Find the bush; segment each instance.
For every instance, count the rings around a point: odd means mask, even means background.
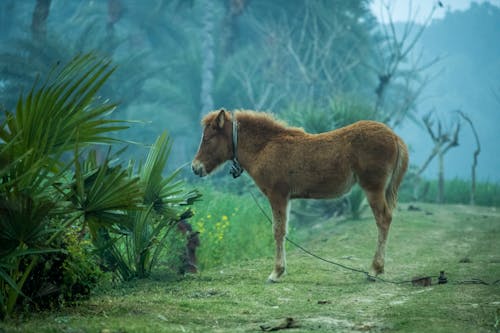
[[[318,106],[311,103],[306,103],[302,104],[292,103],[288,105],[286,109],[281,112],[291,125],[303,127],[306,132],[311,133],[320,133],[330,131],[337,128],[343,127],[361,120],[375,119],[375,112],[371,106],[355,97],[339,95],[332,98],[326,106]]]
[[[171,146],[166,133],[159,137],[144,165],[140,165],[136,172],[131,161],[125,166],[117,162],[119,153],[111,156],[111,146],[106,154],[99,154],[94,148],[84,159],[82,150],[96,143],[107,144],[118,142],[108,134],[126,128],[122,121],[104,118],[116,105],[97,98],[97,92],[114,70],[108,61],[98,59],[90,54],[76,57],[62,68],[56,68],[40,87],[34,86],[25,98],[20,96],[14,113],[7,113],[0,129],[0,319],[11,316],[17,308],[29,303],[31,308],[53,306],[89,293],[101,276],[89,247],[90,239],[101,255],[101,263],[112,260],[110,268],[125,278],[147,276],[157,263],[161,252],[166,247],[168,231],[174,227],[180,216],[199,195],[196,191],[185,191],[182,182],[176,181],[177,171],[164,178],[162,174]],[[75,229],[82,230],[81,235],[75,236]]]
[[[185,191],[183,182],[175,180],[180,169],[165,177],[161,174],[165,168],[171,149],[171,143],[166,133],[163,133],[152,146],[149,154],[144,164],[139,164],[136,175],[131,164],[127,172],[117,167],[110,167],[105,164],[98,166],[94,158],[88,167],[91,176],[96,173],[97,177],[79,177],[83,191],[73,193],[77,202],[81,202],[90,197],[95,199],[95,206],[104,205],[99,209],[88,210],[93,204],[89,201],[83,209],[87,209],[87,216],[90,212],[93,218],[88,225],[92,239],[99,251],[104,266],[108,269],[116,272],[122,280],[147,277],[158,263],[163,251],[168,244],[168,235],[181,219],[189,218],[192,214],[186,207],[191,204],[200,196],[197,191]],[[120,202],[125,195],[124,190],[135,188],[128,183],[135,180],[139,181],[132,183],[138,186],[141,207],[115,212],[111,212],[114,202]],[[94,188],[98,189],[99,193],[91,195]],[[104,197],[109,202],[106,208]]]
[[[77,56],[67,65],[53,70],[51,75],[38,87],[34,86],[25,98],[20,96],[14,113],[7,112],[4,120],[0,127],[0,160],[1,164],[0,199],[0,318],[10,316],[16,307],[27,294],[23,291],[27,282],[33,277],[33,271],[40,268],[45,255],[57,255],[51,262],[55,265],[62,264],[65,251],[60,246],[63,242],[65,232],[68,227],[77,223],[83,216],[82,212],[74,208],[67,199],[67,192],[71,177],[70,167],[79,156],[70,154],[77,151],[76,147],[84,147],[96,142],[109,143],[115,141],[106,134],[126,127],[119,121],[101,118],[115,108],[115,104],[99,101],[96,97],[96,93],[113,71],[108,61],[97,59],[91,55]]]
[[[31,302],[28,302],[26,306],[33,310],[56,308],[68,302],[73,302],[89,295],[94,288],[102,281],[105,275],[99,268],[97,257],[95,255],[94,248],[89,240],[80,240],[77,228],[68,228],[66,234],[59,240],[60,244],[53,244],[52,247],[62,249],[62,252],[42,254],[40,259],[34,267],[23,287],[23,293],[30,298]],[[25,260],[21,265],[28,265],[30,260]]]

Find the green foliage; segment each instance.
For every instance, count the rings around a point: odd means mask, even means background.
[[[128,170],[120,170],[118,166],[113,168],[100,166],[101,170],[105,168],[108,172],[99,171],[90,188],[100,186],[95,195],[91,195],[85,191],[81,193],[83,198],[94,198],[97,205],[103,205],[99,209],[86,216],[89,220],[89,228],[94,242],[106,268],[117,272],[121,280],[129,280],[135,278],[143,278],[149,276],[153,268],[157,266],[160,258],[169,242],[169,234],[180,219],[190,217],[191,212],[183,207],[193,203],[200,195],[195,191],[184,191],[184,182],[176,180],[180,169],[165,178],[162,174],[167,162],[171,149],[171,142],[165,131],[151,147],[144,165],[140,164],[136,176],[133,171],[133,165],[129,166]],[[102,186],[109,181],[110,186]],[[87,204],[92,205],[92,201]],[[128,196],[131,200],[127,201]]]
[[[193,208],[195,215],[192,221],[193,229],[199,232],[200,244],[197,253],[199,265],[203,269],[242,260],[252,259],[273,254],[274,242],[272,234],[272,227],[256,205],[253,199],[249,194],[239,195],[219,191],[207,186],[200,190],[203,194],[203,200],[196,203]],[[259,200],[259,204],[264,208],[268,208],[267,200]]]
[[[28,310],[44,310],[58,308],[64,304],[68,303],[72,303],[88,296],[98,283],[103,281],[105,275],[99,268],[92,244],[88,239],[81,239],[80,231],[75,226],[66,229],[63,235],[59,238],[54,240],[51,246],[61,250],[50,253],[39,254],[39,258],[33,268],[22,289],[24,294],[31,300],[24,305],[24,309]],[[21,268],[25,265],[29,264],[30,260],[24,260],[21,264]]]
[[[327,106],[322,107],[311,104],[302,104],[292,103],[283,111],[283,115],[292,125],[303,127],[308,133],[320,133],[325,132],[348,125],[360,120],[366,120],[375,119],[373,108],[366,103],[360,101],[354,97],[344,96],[338,96],[331,99]]]
[[[2,174],[0,185],[0,266],[2,270],[0,285],[1,317],[8,316],[13,312],[24,286],[43,255],[62,251],[53,245],[61,237],[66,227],[77,222],[81,215],[71,207],[66,195],[63,184],[67,181],[66,175],[75,157],[62,159],[63,153],[70,153],[77,144],[82,146],[97,142],[114,142],[106,133],[124,128],[118,121],[100,119],[104,114],[108,113],[114,108],[113,104],[97,101],[96,93],[112,72],[109,63],[98,59],[90,55],[77,56],[61,69],[55,68],[53,72],[39,88],[35,84],[24,99],[22,95],[18,101],[15,113],[7,113],[4,121],[0,127]]]
[[[102,163],[98,164],[96,151],[90,151],[88,158],[81,163],[76,159],[75,166],[74,184],[69,185],[68,199],[73,202],[75,210],[81,213],[85,220],[89,225],[92,236],[96,237],[98,227],[111,227],[115,224],[120,224],[126,217],[125,210],[137,210],[142,202],[142,197],[143,193],[139,183],[139,177],[129,177],[129,171],[120,165],[111,165],[112,161],[108,152]]]
[[[445,203],[452,203],[469,204],[470,200],[471,182],[464,180],[455,178],[455,179],[445,181],[445,191],[444,195]],[[500,206],[500,184],[491,182],[478,182],[476,185],[476,193],[475,204],[482,206]],[[437,179],[430,181],[426,181],[427,185],[427,190],[421,199],[426,202],[435,202],[437,197],[438,185]]]
[[[363,190],[359,186],[355,186],[351,191],[349,195],[348,194],[349,208],[349,214],[351,218],[355,220],[359,220],[360,219],[363,212],[368,206],[365,199],[365,195]]]
[[[292,102],[284,112],[284,115],[291,125],[303,127],[306,132],[311,133],[322,133],[336,128],[336,119],[334,114],[319,108],[315,108],[312,104],[300,105]]]
[[[401,185],[398,197],[400,202],[422,201],[432,203],[437,201],[438,181],[415,177],[414,168],[410,168]],[[470,204],[471,181],[455,178],[450,180],[445,180],[444,191],[444,203],[453,204]],[[481,206],[500,206],[500,184],[495,182],[485,181],[476,182],[476,191],[475,204]]]
[[[341,96],[337,96],[331,99],[329,105],[324,112],[333,114],[337,128],[346,126],[360,120],[377,120],[373,108],[369,104],[358,97],[343,95]]]
[[[106,154],[92,148],[84,159],[82,149],[95,143],[106,144],[118,142],[108,134],[126,128],[122,121],[103,118],[114,109],[115,104],[100,100],[96,94],[114,70],[108,62],[89,54],[79,56],[60,68],[56,67],[41,85],[35,84],[26,97],[20,96],[15,113],[8,113],[0,127],[0,277],[0,318],[10,317],[26,300],[33,309],[58,305],[65,301],[72,301],[80,295],[87,295],[102,275],[90,248],[100,254],[99,263],[114,271],[123,278],[147,276],[157,263],[162,252],[168,244],[167,234],[175,225],[184,210],[180,205],[190,205],[199,195],[194,191],[185,191],[182,182],[174,181],[180,170],[163,179],[162,172],[165,168],[171,145],[165,132],[153,146],[145,166],[139,165],[137,174],[132,163],[125,167],[119,163],[120,152],[112,155],[110,147]]]
[[[498,332],[500,329],[500,308],[497,308],[495,312],[495,321],[493,326]]]
[[[67,253],[67,256],[63,262],[63,281],[61,285],[62,290],[62,294],[65,300],[74,300],[87,295],[103,280],[107,278],[106,274],[99,268],[98,259],[95,253],[95,249],[90,239],[86,238],[81,239],[77,229],[73,226],[65,233],[63,247]]]

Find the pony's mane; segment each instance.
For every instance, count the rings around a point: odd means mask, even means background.
[[[247,122],[255,124],[263,128],[267,131],[272,132],[281,132],[285,131],[290,134],[304,134],[304,130],[302,128],[294,127],[289,126],[286,122],[278,119],[272,114],[263,112],[259,112],[250,110],[236,110],[238,120],[242,122]]]
[[[232,112],[236,113],[239,122],[243,122],[255,124],[264,129],[268,132],[279,132],[286,131],[292,134],[304,134],[304,130],[302,128],[294,127],[289,126],[286,122],[278,119],[273,115],[269,113],[255,111],[249,110],[236,110]],[[202,119],[202,125],[205,126],[211,123],[215,118],[219,114],[220,110],[216,110],[209,113]],[[227,121],[229,121],[232,113],[226,111],[225,116]]]

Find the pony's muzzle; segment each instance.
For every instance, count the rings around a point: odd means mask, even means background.
[[[200,161],[196,160],[195,159],[192,163],[191,167],[194,174],[199,176],[202,177],[206,176],[207,174],[206,170],[204,166]]]

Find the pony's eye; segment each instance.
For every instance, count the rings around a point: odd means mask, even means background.
[[[207,134],[209,135],[204,135],[203,138],[203,142],[207,142],[211,140],[214,136],[213,134]]]

